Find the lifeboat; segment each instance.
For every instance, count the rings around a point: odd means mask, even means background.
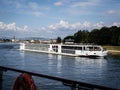
[[[16,79],[14,85],[13,90],[36,90],[36,87],[33,80],[31,75],[27,73],[22,73],[24,74],[20,74]]]

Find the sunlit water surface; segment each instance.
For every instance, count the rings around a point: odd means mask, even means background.
[[[41,53],[30,52],[20,51],[15,49],[9,48],[0,48],[0,66],[6,66],[8,67],[20,69],[34,72],[48,75],[60,77],[79,81],[84,82],[101,85],[111,87],[120,89],[120,56],[114,57],[116,56],[109,55],[105,58],[92,58],[78,57],[74,57],[66,56],[56,55]],[[49,80],[43,78],[35,77],[33,75],[33,78],[38,90],[70,90],[70,88],[65,86],[60,82]],[[3,90],[12,90],[14,83],[14,82],[16,78],[20,73],[16,73],[11,71],[8,71],[3,73]]]

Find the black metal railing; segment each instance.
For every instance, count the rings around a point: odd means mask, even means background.
[[[65,85],[71,87],[71,90],[119,90],[114,88],[102,86],[88,83],[86,83],[78,81],[66,79],[52,76],[41,74],[27,71],[18,69],[12,68],[1,66],[0,67],[0,84],[2,84],[2,75],[4,71],[9,71],[7,70],[21,73],[27,73],[33,76],[41,77],[44,78],[53,80],[62,82],[64,86]],[[1,85],[0,85],[1,87],[3,86]]]

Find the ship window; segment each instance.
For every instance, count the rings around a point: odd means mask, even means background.
[[[92,51],[94,50],[93,47],[87,47],[87,50]]]
[[[82,50],[82,47],[77,47],[77,50]]]
[[[62,46],[62,49],[72,49],[71,46]]]
[[[94,47],[94,50],[99,51],[102,49],[99,47]]]
[[[67,49],[78,50],[82,50],[82,47],[70,46],[62,46],[62,49]]]
[[[58,46],[52,46],[52,48],[58,48]]]
[[[83,50],[85,50],[85,47],[83,47]]]
[[[87,50],[92,51],[100,51],[102,49],[99,47],[87,47]]]

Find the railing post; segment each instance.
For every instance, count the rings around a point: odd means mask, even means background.
[[[3,71],[0,67],[0,90],[2,90],[2,85],[3,77],[2,79],[3,75]]]
[[[74,87],[72,87],[71,90],[76,90],[76,88]]]
[[[71,89],[72,90],[76,90],[76,84],[72,84]]]
[[[0,66],[0,90],[2,90],[2,86],[3,76],[3,72],[8,70],[2,69]]]

